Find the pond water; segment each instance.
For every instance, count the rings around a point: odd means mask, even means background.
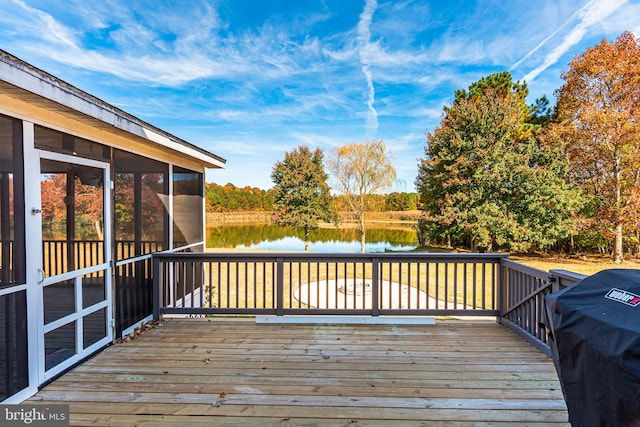
[[[238,226],[211,227],[207,229],[207,248],[240,248],[262,250],[287,251],[304,251],[304,234],[303,230],[291,227],[283,227],[272,225],[244,225]],[[416,231],[409,225],[405,226],[394,226],[390,228],[368,228],[366,236],[366,252],[402,251],[414,249],[418,244]],[[310,230],[309,247],[310,252],[328,253],[337,252],[356,253],[360,252],[360,235],[357,229],[331,228]]]

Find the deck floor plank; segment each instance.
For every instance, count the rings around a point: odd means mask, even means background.
[[[495,425],[568,426],[566,408],[552,361],[505,328],[493,322],[471,321],[440,321],[435,325],[257,325],[248,319],[170,319],[134,340],[114,345],[64,375],[41,390],[29,402],[66,403],[70,405],[71,425],[305,425],[334,426],[357,425],[421,425],[446,426]]]

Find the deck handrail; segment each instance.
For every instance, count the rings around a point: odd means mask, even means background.
[[[554,269],[550,270],[551,280],[553,284],[554,292],[561,290],[574,284],[588,276],[566,270],[560,269]]]
[[[507,276],[504,292],[510,296],[508,302],[501,312],[498,321],[511,329],[544,353],[550,356],[551,352],[548,342],[548,332],[544,297],[550,293],[558,291],[574,284],[588,276],[564,270],[552,270],[548,272],[521,264],[508,259],[502,259],[501,264]]]
[[[587,276],[561,270],[543,271],[509,260],[507,254],[467,253],[303,253],[253,253],[211,252],[153,253],[153,316],[158,320],[162,315],[261,314],[282,316],[294,314],[313,315],[328,315],[332,314],[378,316],[390,315],[413,316],[495,316],[498,322],[512,329],[546,354],[550,354],[545,318],[544,296]]]
[[[389,253],[344,254],[340,253],[162,253],[153,255],[154,267],[155,316],[162,314],[307,314],[392,315],[448,315],[452,314],[497,315],[498,264],[507,254]]]

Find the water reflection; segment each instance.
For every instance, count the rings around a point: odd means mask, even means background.
[[[242,248],[264,250],[287,251],[304,251],[303,231],[292,227],[283,227],[272,225],[247,225],[237,226],[211,227],[207,229],[207,248]],[[383,252],[387,250],[401,251],[415,248],[418,244],[416,232],[411,226],[394,226],[394,228],[375,228],[367,229],[366,242],[366,252]],[[360,252],[360,235],[356,229],[348,229],[324,228],[310,231],[310,252],[318,252],[323,253],[340,252],[355,253]]]

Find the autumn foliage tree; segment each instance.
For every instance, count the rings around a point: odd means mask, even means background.
[[[598,223],[607,225],[612,232],[615,241],[613,253],[614,262],[623,261],[623,229],[631,229],[638,233],[640,206],[638,191],[640,184],[640,44],[631,33],[625,32],[612,43],[605,40],[576,57],[569,65],[569,69],[561,75],[565,82],[557,92],[558,99],[557,108],[558,118],[553,130],[558,140],[563,141],[570,164],[571,177],[598,200],[597,213]]]
[[[250,211],[272,211],[273,198],[270,191],[248,186],[242,187],[237,187],[230,183],[223,185],[212,183],[206,183],[207,212],[227,212]]]
[[[103,192],[102,183],[96,184],[83,184],[79,178],[72,173],[47,173],[41,181],[43,233],[45,238],[58,240],[69,239],[104,239],[103,218]],[[75,226],[71,231],[67,227],[68,215],[73,215],[73,222]],[[73,186],[69,187],[69,180],[73,180]],[[72,195],[67,193],[73,191]],[[73,235],[68,235],[69,231]]]
[[[273,191],[275,212],[273,218],[274,222],[279,225],[298,227],[304,230],[305,251],[309,250],[309,229],[317,228],[320,221],[329,222],[337,222],[338,218],[331,202],[330,188],[327,182],[328,177],[324,170],[323,153],[319,148],[312,152],[307,146],[301,146],[286,154],[283,161],[278,161],[274,167],[271,176],[275,185]]]
[[[67,193],[67,174],[58,173],[60,174],[50,174],[41,180],[43,234],[45,239],[55,239],[57,240],[66,239],[66,226],[67,210],[65,202]]]
[[[85,239],[96,238],[99,240],[104,240],[104,229],[103,190],[102,183],[96,184],[82,184],[79,179],[76,179],[75,188],[75,205],[74,210],[77,220],[75,234],[75,238],[80,239]],[[90,228],[89,224],[94,226]]]
[[[387,152],[385,143],[381,140],[359,143],[350,143],[335,149],[327,161],[327,167],[333,176],[336,190],[342,194],[349,208],[357,216],[361,237],[361,252],[365,252],[366,233],[365,224],[365,215],[368,209],[371,196],[384,191],[391,187],[397,174],[391,163],[391,155]]]
[[[440,126],[428,135],[424,158],[420,160],[418,177],[416,183],[425,211],[421,232],[434,239],[444,240],[476,250],[508,249],[518,251],[548,245],[567,234],[568,222],[578,203],[575,193],[563,178],[567,171],[560,151],[542,145],[536,137],[538,126],[529,122],[531,113],[525,103],[526,85],[519,82],[513,82],[509,73],[500,73],[483,79],[470,86],[469,91],[457,91],[455,101],[445,109]]]

